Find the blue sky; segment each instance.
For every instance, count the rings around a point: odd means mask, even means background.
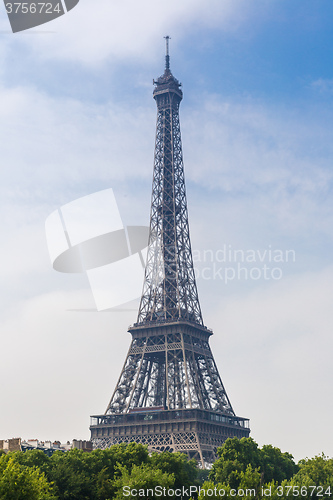
[[[333,456],[333,442],[328,433],[333,409],[330,395],[332,388],[332,231],[333,217],[332,190],[333,4],[329,1],[171,0],[167,6],[148,0],[117,3],[110,0],[81,0],[77,7],[63,17],[27,33],[10,34],[4,7],[0,13],[0,45],[1,215],[2,253],[0,322],[3,358],[1,376],[0,400],[7,403],[0,413],[0,438],[14,437],[56,439],[88,438],[89,414],[103,413],[114,387],[130,342],[126,327],[136,321],[135,309],[121,313],[76,313],[69,310],[94,306],[86,276],[55,273],[49,261],[44,230],[45,218],[60,206],[83,196],[112,186],[125,224],[148,224],[156,112],[152,94],[152,79],[161,75],[164,65],[164,35],[171,35],[171,71],[183,83],[184,99],[181,106],[181,123],[193,248],[203,257],[198,264],[198,288],[206,325],[213,328],[212,348],[235,412],[251,419],[252,436],[261,444],[271,443],[301,458],[323,452]],[[215,254],[225,246],[245,251],[294,250],[295,262],[281,263],[282,279],[235,279],[226,284],[212,268],[237,267],[237,263],[202,262],[205,249]],[[212,279],[203,279],[203,268],[208,266]]]

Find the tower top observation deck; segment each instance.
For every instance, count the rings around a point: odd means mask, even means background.
[[[170,69],[170,65],[169,44],[170,37],[166,35],[166,47],[165,66],[165,70],[163,74],[157,80],[153,80],[155,87],[153,94],[153,96],[157,103],[158,108],[160,103],[161,105],[163,100],[158,97],[166,93],[174,93],[179,98],[176,99],[178,106],[183,97],[183,94],[181,88],[181,84],[173,75]]]

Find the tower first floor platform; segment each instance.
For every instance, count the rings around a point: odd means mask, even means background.
[[[94,448],[105,449],[115,444],[135,442],[147,445],[150,451],[174,451],[186,453],[189,458],[194,458],[205,468],[216,460],[216,450],[230,437],[248,437],[250,432],[248,419],[240,417],[227,415],[212,411],[197,409],[167,410],[156,407],[132,409],[127,414],[100,415],[91,417],[91,438]]]

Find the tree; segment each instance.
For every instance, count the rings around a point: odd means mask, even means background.
[[[261,483],[269,483],[272,481],[280,482],[285,479],[289,480],[297,471],[298,467],[295,463],[291,454],[287,453],[282,453],[280,449],[276,448],[271,445],[264,445],[261,450],[252,438],[245,438],[239,439],[230,437],[218,451],[219,459],[214,463],[209,477],[214,481],[228,484],[233,488],[237,488],[241,481],[241,473],[245,473],[249,464],[253,469],[261,472]]]
[[[179,488],[193,486],[197,484],[197,478],[198,472],[196,460],[189,460],[185,454],[177,452],[173,453],[166,451],[162,453],[152,453],[150,460],[151,466],[169,474],[173,474],[175,479],[174,487]]]
[[[71,450],[65,453],[59,451],[55,452],[50,458],[50,467],[48,475],[49,479],[55,483],[58,496],[62,500],[87,500],[93,498],[93,476],[90,477],[90,469],[89,465],[87,466],[83,452],[78,450]]]
[[[118,465],[125,465],[130,472],[133,465],[140,465],[149,461],[149,455],[147,449],[144,445],[136,443],[123,444],[123,443],[104,450],[95,450],[91,453],[87,453],[77,449],[71,450],[65,453],[59,452],[55,452],[50,459],[50,463],[48,475],[49,479],[55,483],[60,500],[104,500],[112,497],[115,490],[113,484]]]
[[[312,492],[311,498],[314,500],[317,498],[330,498],[333,494],[333,458],[329,458],[323,454],[310,459],[307,458],[299,462],[299,470],[292,480],[293,485],[302,486],[307,487],[309,494],[314,486],[316,487]]]
[[[161,494],[155,490],[156,487],[168,489],[174,486],[175,479],[173,474],[169,474],[153,467],[149,464],[143,464],[140,466],[134,465],[130,470],[125,466],[119,466],[119,476],[115,481],[116,495],[112,498],[123,500],[127,497],[132,498],[134,497],[154,499],[161,498]],[[167,493],[164,497],[171,498]]]
[[[287,452],[282,453],[280,449],[276,448],[271,445],[264,445],[261,450],[261,458],[262,462],[261,469],[263,473],[263,478],[266,484],[273,480],[281,483],[284,479],[288,480],[298,471],[298,467],[295,463],[292,455]]]
[[[259,469],[262,464],[262,457],[257,444],[252,438],[228,438],[222,446],[217,451],[219,458],[213,465],[209,478],[217,483],[229,484],[232,488],[236,488],[239,486],[241,479],[241,472],[246,473],[245,472],[249,464],[254,469]]]
[[[333,479],[333,458],[326,457],[323,452],[322,454],[313,458],[300,460],[299,464],[299,471],[295,477],[300,480],[311,479],[315,485],[322,485],[327,483]]]
[[[51,485],[47,480],[44,474],[34,467],[23,466],[15,460],[15,456],[8,455],[0,457],[0,496],[1,500],[56,500],[57,498]]]
[[[16,462],[24,466],[37,468],[47,476],[48,474],[50,463],[50,458],[41,450],[34,449],[36,450],[31,450],[24,452],[20,451],[14,452],[11,455]]]

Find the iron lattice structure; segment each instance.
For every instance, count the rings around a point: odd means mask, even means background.
[[[181,451],[198,460],[204,467],[214,461],[216,449],[229,437],[249,436],[248,420],[235,415],[220,376],[209,345],[209,338],[212,332],[204,326],[197,291],[191,248],[187,208],[179,117],[179,106],[183,96],[180,82],[171,74],[167,38],[166,68],[163,75],[156,81],[153,95],[157,105],[157,121],[149,241],[144,283],[137,321],[129,330],[132,335],[132,342],[122,371],[113,395],[104,415],[92,417],[91,433],[94,447],[105,448],[117,443],[135,441],[147,444],[150,449]]]
[[[179,106],[183,96],[179,83],[173,76],[169,67],[169,55],[164,74],[155,83],[155,89],[153,95],[156,101],[158,110],[157,117],[155,153],[148,254],[145,279],[137,323],[142,324],[154,321],[172,321],[184,319],[203,325],[196,284],[193,265],[189,230],[182,150],[179,116]]]

